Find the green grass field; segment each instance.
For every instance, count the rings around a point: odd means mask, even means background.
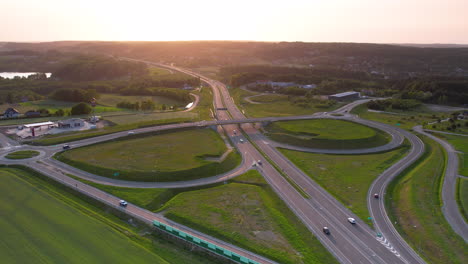
[[[288,101],[287,96],[273,97],[275,96],[269,95],[250,98],[254,101],[261,100],[265,100],[265,103],[257,104],[253,104],[246,102],[243,98],[253,95],[258,94],[253,92],[246,91],[239,88],[230,88],[230,93],[236,103],[243,112],[249,117],[259,117],[280,116],[303,115],[312,114],[318,112],[324,112],[331,111],[342,105],[340,104],[335,104],[334,106],[326,108],[310,107],[303,107],[295,105]]]
[[[463,216],[468,223],[468,179],[464,178],[458,178],[457,181],[457,202],[459,206]]]
[[[297,121],[275,122],[265,127],[266,135],[275,141],[298,146],[317,148],[350,149],[357,148],[369,148],[383,145],[389,142],[390,136],[382,131],[378,131],[372,128],[348,121],[325,119],[319,119],[315,120],[303,120]]]
[[[101,94],[99,99],[97,101],[99,105],[107,106],[111,106],[115,107],[118,103],[122,102],[122,101],[137,102],[148,100],[152,100],[156,105],[160,105],[164,104],[167,106],[175,106],[177,107],[186,105],[183,102],[169,98],[160,96],[126,96],[115,94]]]
[[[0,221],[0,228],[2,235],[2,242],[0,246],[0,252],[3,263],[35,263],[39,262],[48,263],[170,263],[133,240],[132,236],[137,236],[135,233],[115,222],[106,224],[103,219],[89,208],[59,192],[53,187],[40,183],[38,179],[19,169],[3,168],[0,172],[0,192],[2,217]]]
[[[262,103],[271,103],[285,101],[287,100],[287,95],[275,94],[268,94],[264,95],[261,95],[250,98],[251,101]]]
[[[25,159],[34,157],[39,155],[40,154],[38,151],[34,151],[27,150],[23,151],[18,151],[10,153],[8,153],[5,157],[9,159]]]
[[[446,159],[446,155],[442,147],[435,142],[426,138],[422,138],[426,145],[426,151],[422,158],[413,166],[407,170],[390,184],[387,191],[386,201],[387,211],[399,232],[413,248],[418,253],[429,263],[467,263],[468,259],[466,244],[461,237],[454,232],[446,221],[441,210],[441,200],[440,193]]]
[[[191,112],[172,111],[170,112],[165,112],[143,113],[138,113],[138,112],[131,114],[119,115],[104,117],[104,119],[118,125],[123,125],[142,122],[148,122],[158,120],[182,119],[193,121],[196,121],[197,117],[197,113]]]
[[[402,158],[408,150],[408,146],[404,145],[402,148],[383,153],[362,155],[334,155],[320,154],[301,152],[283,149],[279,149],[284,155],[314,180],[334,196],[363,220],[366,220],[369,216],[366,202],[368,189],[375,178],[393,164]]]
[[[96,187],[152,211],[159,211],[176,221],[239,246],[283,263],[336,263],[336,261],[302,223],[276,195],[257,171],[250,171],[231,180],[226,184],[220,184],[195,188],[179,189],[140,189],[113,187],[91,183]]]
[[[59,109],[64,109],[62,110],[69,111],[77,102],[69,102],[53,100],[48,99],[46,100],[42,100],[26,102],[20,103],[14,106],[19,112],[23,114],[30,110],[47,109],[51,113],[53,113]],[[114,106],[116,105],[102,106],[104,105],[99,105],[94,108],[97,113],[106,112],[112,112],[121,111],[123,110]],[[0,111],[3,112],[9,107],[13,107],[9,104],[2,104],[0,107]]]
[[[117,140],[71,150],[58,155],[58,159],[93,173],[108,177],[114,177],[114,173],[118,173],[115,178],[128,180],[145,181],[167,181],[188,180],[216,175],[232,169],[238,165],[240,158],[237,152],[231,152],[223,162],[208,161],[206,158],[221,156],[227,149],[222,140],[217,133],[209,129],[191,129],[146,136],[135,135],[129,139]]]
[[[460,174],[468,177],[468,137],[464,136],[460,136],[444,134],[435,134],[439,137],[448,141],[456,150],[460,152],[459,155],[460,159],[459,168],[459,172]]]

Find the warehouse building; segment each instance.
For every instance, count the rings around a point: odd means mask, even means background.
[[[331,100],[342,101],[350,101],[355,100],[360,98],[360,92],[348,91],[350,92],[346,92],[330,95],[327,97]]]

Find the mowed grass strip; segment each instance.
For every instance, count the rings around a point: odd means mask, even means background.
[[[446,159],[446,155],[442,147],[434,141],[424,137],[423,140],[426,145],[426,151],[416,164],[408,169],[390,184],[387,191],[386,201],[387,211],[395,226],[399,232],[412,247],[419,254],[429,263],[468,263],[467,246],[463,239],[454,232],[446,221],[441,210],[442,203],[440,195],[444,174]]]
[[[404,157],[409,148],[406,144],[402,147],[395,150],[383,153],[360,155],[335,155],[308,153],[283,149],[279,149],[283,154],[310,177],[334,196],[364,221],[369,217],[366,200],[369,187],[377,177],[394,163]]]
[[[457,181],[457,202],[460,208],[460,210],[463,216],[468,223],[468,179],[464,178],[458,178]]]
[[[24,177],[32,177],[25,172],[17,169],[9,169],[1,168],[0,173],[0,210],[2,214],[0,221],[0,231],[2,235],[2,243],[0,243],[0,254],[2,258],[2,263],[133,263],[170,263],[139,245],[123,234],[88,214],[71,206],[67,203],[54,197],[44,186],[37,187],[34,182],[29,181]]]
[[[146,181],[167,181],[188,180],[212,176],[226,172],[239,164],[240,160],[239,155],[233,150],[223,162],[210,161],[206,158],[215,157],[220,157],[227,149],[219,135],[211,129],[189,129],[162,133],[157,135],[143,136],[135,136],[131,139],[123,139],[70,150],[57,155],[58,159],[87,171],[103,176],[127,180]]]
[[[18,151],[10,153],[8,153],[5,157],[9,159],[25,159],[34,157],[39,155],[40,153],[37,151],[27,150],[23,150],[25,151]]]
[[[388,143],[390,139],[390,135],[372,128],[352,122],[342,120],[324,119],[318,119],[314,120],[303,120],[279,122],[275,122],[270,124],[265,128],[267,136],[276,141],[297,146],[316,148],[343,149],[366,148],[377,147]]]
[[[459,172],[460,174],[468,177],[468,136],[460,136],[445,134],[440,134],[436,133],[435,135],[449,142],[456,150],[460,152],[459,155],[460,159],[459,168]]]
[[[173,198],[160,210],[168,218],[244,248],[258,253],[281,263],[338,263],[332,256],[289,209],[276,195],[266,183],[257,171],[250,171],[241,177],[235,178],[235,182],[210,188],[180,193]]]

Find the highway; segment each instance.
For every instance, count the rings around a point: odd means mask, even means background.
[[[383,205],[383,199],[374,200],[369,198],[368,203],[369,210],[375,222],[376,231],[373,230],[311,179],[272,146],[261,133],[250,124],[243,123],[269,122],[284,120],[296,120],[316,118],[332,118],[349,120],[380,129],[392,135],[392,145],[386,147],[394,147],[402,142],[404,136],[411,142],[412,147],[408,155],[386,171],[376,179],[368,193],[379,193],[384,197],[386,186],[398,173],[417,159],[423,153],[424,145],[415,135],[395,127],[359,118],[348,113],[356,105],[366,102],[366,100],[357,101],[343,107],[328,114],[320,114],[308,116],[288,117],[274,118],[276,117],[247,119],[240,111],[234,103],[225,85],[192,72],[163,64],[164,67],[183,72],[195,76],[199,76],[213,88],[214,102],[215,109],[226,107],[229,111],[216,111],[217,121],[210,121],[176,124],[134,130],[135,134],[167,129],[201,126],[212,126],[221,125],[234,145],[243,156],[243,163],[236,170],[218,178],[211,178],[201,179],[197,184],[201,184],[216,180],[223,180],[247,170],[254,160],[263,160],[262,165],[258,169],[276,192],[309,229],[341,263],[425,263],[422,259],[414,252],[398,234],[389,220]],[[79,184],[74,180],[63,175],[68,172],[81,176],[82,172],[62,163],[49,159],[53,154],[61,150],[61,146],[43,147],[26,147],[44,152],[40,164],[32,160],[25,164],[52,177],[69,178],[72,184]],[[126,131],[78,141],[70,143],[73,148],[113,139],[129,135]],[[286,179],[283,174],[296,183],[310,198],[303,197]],[[134,208],[135,212],[143,217],[161,217],[154,215],[149,216],[140,208]],[[2,151],[2,153],[10,152],[17,147],[10,142]],[[94,195],[101,191],[80,183],[80,187],[85,186]],[[349,216],[357,219],[357,225],[352,225],[346,221]],[[322,231],[323,226],[330,227],[331,235],[325,235]],[[280,168],[280,172],[262,156],[265,155]],[[117,197],[110,197],[105,201],[110,204],[116,204]],[[238,123],[246,134],[234,133],[238,128]],[[252,255],[263,263],[272,263],[258,256]],[[377,233],[383,233],[383,238],[377,237]],[[147,62],[161,67],[161,64]],[[127,183],[115,183],[119,186]],[[184,187],[180,185],[172,187]],[[336,116],[331,114],[340,114]]]
[[[439,143],[445,150],[447,154],[447,160],[444,180],[442,188],[442,200],[443,202],[442,211],[447,221],[455,232],[461,236],[468,243],[468,225],[465,221],[461,213],[455,197],[456,193],[456,184],[458,175],[459,159],[457,152],[453,147],[453,146],[446,141],[424,131],[421,126],[413,128],[415,131],[432,139]]]

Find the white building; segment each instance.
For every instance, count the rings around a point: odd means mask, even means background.
[[[85,124],[84,120],[79,118],[71,118],[71,119],[59,121],[58,124],[58,128],[70,128],[79,127],[83,127]]]

